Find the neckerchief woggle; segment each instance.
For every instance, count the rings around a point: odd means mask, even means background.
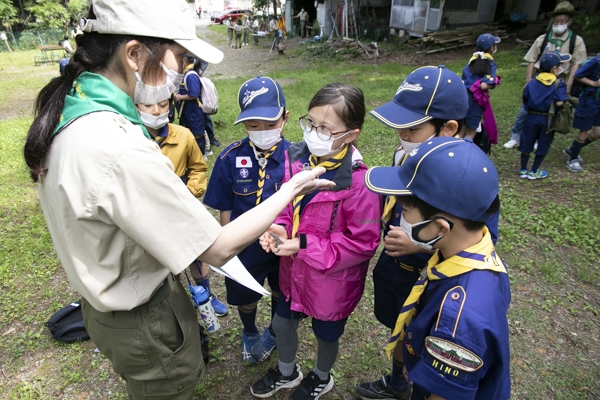
[[[56,135],[63,129],[78,118],[91,113],[105,111],[112,112],[124,117],[132,123],[140,127],[147,138],[152,139],[142,122],[140,115],[131,97],[126,94],[109,80],[101,75],[89,72],[82,72],[73,83],[73,87],[66,97],[65,102],[58,125],[56,126],[52,135]]]

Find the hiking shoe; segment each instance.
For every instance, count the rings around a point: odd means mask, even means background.
[[[266,328],[261,335],[259,340],[252,348],[251,352],[254,358],[260,362],[264,361],[269,358],[276,346],[276,342],[275,335],[271,328]]]
[[[229,310],[227,306],[216,298],[214,295],[211,295],[210,298],[211,303],[213,307],[215,314],[217,317],[221,317],[227,315]]]
[[[530,180],[543,179],[547,177],[548,176],[548,172],[547,171],[543,171],[538,169],[537,171],[530,171],[527,176],[528,179]]]
[[[528,170],[524,169],[521,169],[519,172],[519,176],[522,180],[523,179],[527,178],[528,174]]]
[[[511,139],[502,146],[508,149],[511,149],[519,145],[520,142],[516,140],[512,139]]]
[[[258,363],[257,359],[252,356],[251,350],[254,345],[260,338],[259,333],[249,334],[242,331],[241,344],[241,353],[242,361],[251,365],[254,365]]]
[[[290,395],[290,400],[315,400],[319,398],[324,394],[328,392],[332,389],[334,384],[333,379],[330,374],[327,380],[321,380],[312,370],[301,382],[297,389]]]
[[[572,156],[571,147],[569,146],[563,150],[563,153],[569,156],[570,157]],[[579,156],[578,155],[577,160],[579,163],[580,164],[584,163],[583,159]]]
[[[266,398],[271,396],[281,389],[294,388],[300,384],[303,378],[303,374],[300,370],[300,366],[296,364],[296,367],[292,375],[288,377],[282,375],[278,367],[269,369],[266,375],[251,386],[250,390],[253,396],[260,398]]]
[[[580,162],[576,159],[572,160],[567,161],[567,165],[566,163],[567,168],[573,172],[581,172],[584,170],[583,169],[580,164]]]
[[[384,376],[380,379],[374,382],[370,382],[359,384],[356,388],[356,394],[362,399],[391,399],[410,400],[412,393],[412,389],[410,386],[403,392],[397,392],[388,385],[390,375]]]
[[[215,138],[214,138],[209,141],[211,146],[218,147],[222,147],[221,143]]]

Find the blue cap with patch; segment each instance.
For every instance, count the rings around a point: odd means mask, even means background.
[[[466,89],[462,80],[458,75],[441,65],[437,67],[431,66],[418,68],[407,76],[396,92],[394,99],[370,112],[372,116],[393,129],[403,129],[418,125],[435,118],[445,120],[460,120],[464,118],[468,110],[468,97]]]
[[[492,215],[488,211],[499,191],[497,170],[489,157],[470,140],[450,137],[437,137],[428,140],[411,152],[401,167],[375,167],[368,170],[365,179],[366,187],[374,193],[395,196],[415,196],[430,205],[448,214],[470,221],[486,222]]]
[[[247,81],[240,87],[238,94],[238,103],[241,111],[234,124],[234,125],[247,120],[256,120],[277,121],[283,114],[286,104],[285,98],[281,86],[276,81],[268,77],[262,77],[258,77]]]
[[[494,45],[498,43],[500,43],[501,39],[500,38],[489,33],[484,33],[486,34],[482,34],[477,38],[476,45],[484,50],[486,50],[490,48]]]
[[[540,62],[540,69],[543,71],[548,71],[555,66],[559,65],[562,62],[571,60],[571,54],[562,54],[558,52],[548,52],[541,57]]]

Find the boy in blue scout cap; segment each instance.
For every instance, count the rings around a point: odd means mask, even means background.
[[[284,173],[285,150],[291,145],[282,135],[283,128],[289,117],[282,88],[276,81],[267,77],[257,77],[242,84],[238,94],[238,101],[241,111],[234,124],[243,123],[248,136],[227,146],[216,160],[203,203],[220,211],[220,221],[223,226],[234,220],[243,213],[264,201],[280,188]],[[254,364],[267,359],[275,347],[275,335],[270,325],[260,334],[255,322],[258,302],[262,296],[226,277],[227,302],[232,305],[237,305],[239,314],[243,327],[241,342],[241,355],[244,362]],[[258,282],[262,283],[267,279],[272,292],[271,305],[271,315],[273,316],[279,296],[279,257],[272,253],[266,253],[257,240],[239,254],[239,258],[247,269]]]
[[[430,66],[417,69],[407,76],[396,92],[394,99],[369,113],[387,126],[396,130],[402,144],[394,151],[393,166],[402,166],[408,156],[422,143],[436,136],[451,137],[460,132],[468,107],[467,91],[460,77],[443,66],[434,67]],[[374,313],[378,320],[392,331],[393,327],[405,301],[432,253],[430,246],[416,246],[400,227],[401,205],[394,196],[384,196],[384,209],[382,219],[384,231],[384,250],[381,254],[373,271],[374,297]],[[401,347],[394,354],[391,374],[373,382],[360,383],[356,388],[357,395],[364,399],[411,399],[411,389],[403,374],[403,365]],[[493,241],[497,240],[498,212],[487,223]],[[463,199],[468,205],[469,199]]]
[[[556,77],[562,73],[560,63],[571,59],[571,55],[554,52],[550,52],[543,55],[540,61],[540,73],[526,85],[523,94],[523,105],[528,114],[524,122],[519,148],[521,155],[521,168],[519,172],[520,178],[533,180],[547,178],[548,172],[539,169],[549,149],[554,137],[554,132],[548,130],[548,114],[553,100],[557,108],[562,106],[568,99],[565,81]],[[534,144],[537,140],[538,144],[530,172],[527,168],[530,154],[534,149]]]
[[[573,127],[580,130],[578,136],[569,147],[562,151],[570,157],[567,163],[567,168],[573,172],[579,172],[583,171],[581,164],[583,161],[579,155],[581,149],[600,138],[600,53],[585,63],[575,72],[575,78],[585,86],[585,88],[579,99],[579,104],[576,109],[573,123]]]
[[[479,36],[476,42],[476,50],[463,70],[462,77],[466,88],[470,89],[476,81],[480,81],[479,89],[483,91],[487,91],[494,88],[499,82],[496,77],[496,64],[493,58],[493,54],[497,51],[497,45],[500,41],[500,38],[488,33]],[[475,100],[472,94],[469,89],[469,107],[465,120],[465,128],[463,136],[473,139],[476,135],[476,131],[483,115],[483,108]]]
[[[386,351],[389,357],[397,347],[401,347],[405,366],[405,377],[413,386],[412,399],[461,399],[502,400],[510,398],[509,335],[506,315],[510,301],[510,288],[506,268],[495,252],[490,233],[484,224],[498,211],[498,174],[491,160],[472,142],[456,138],[431,138],[410,153],[402,167],[376,167],[369,170],[365,178],[367,187],[373,192],[396,197],[403,207],[400,226],[414,244],[431,246],[435,251],[411,291],[400,312]]]

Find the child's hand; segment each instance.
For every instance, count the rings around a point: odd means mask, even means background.
[[[268,253],[272,251],[272,247],[274,250],[278,245],[282,243],[281,241],[287,239],[287,232],[283,226],[275,224],[272,224],[270,228],[259,238],[259,242],[264,250]]]
[[[285,239],[281,241],[282,243],[278,246],[271,244],[270,248],[272,252],[278,256],[291,256],[297,254],[299,250],[299,241],[298,237],[293,239]]]
[[[392,257],[396,257],[414,254],[422,252],[424,250],[413,244],[411,240],[405,232],[399,226],[390,226],[390,229],[384,239],[384,246],[386,254]]]

